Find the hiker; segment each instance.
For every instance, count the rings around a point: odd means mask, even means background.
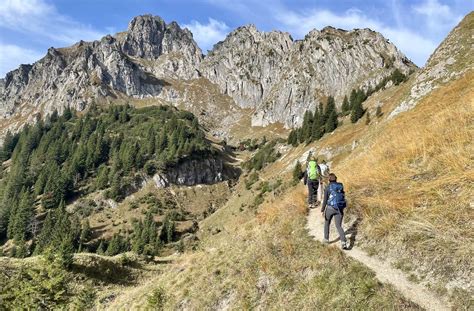
[[[317,194],[317,201],[318,201],[322,203],[323,202],[324,194],[326,187],[328,183],[329,167],[326,163],[325,159],[324,161],[323,159],[322,163],[318,164],[320,169],[321,174]]]
[[[325,219],[324,230],[324,243],[329,243],[329,228],[331,221],[334,216],[335,220],[336,226],[340,238],[342,249],[349,249],[349,243],[346,239],[345,234],[343,228],[342,230],[343,211],[346,205],[344,190],[342,183],[337,182],[337,176],[332,173],[328,175],[329,184],[326,189],[324,194],[324,198],[321,211]]]
[[[317,163],[317,159],[313,156],[310,156],[306,169],[304,173],[304,184],[308,186],[308,204],[309,208],[314,208],[317,204],[316,199],[319,182],[319,179],[321,174],[320,169]]]

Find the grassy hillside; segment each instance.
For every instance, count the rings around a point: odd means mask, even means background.
[[[149,184],[114,207],[102,206],[89,218],[95,232],[88,240],[98,242],[100,236],[111,237],[120,231],[135,244],[142,241],[130,232],[134,231],[133,219],[140,219],[139,232],[148,232],[148,244],[156,243],[160,252],[146,252],[142,244],[138,256],[128,253],[113,257],[80,253],[69,257],[68,271],[64,270],[64,253],[60,252],[48,262],[49,254],[24,259],[0,258],[7,270],[0,273],[0,302],[11,308],[34,304],[45,299],[53,306],[118,310],[157,309],[199,310],[244,309],[306,310],[319,309],[390,310],[420,310],[391,287],[378,282],[373,272],[363,265],[349,258],[339,248],[324,246],[312,239],[305,228],[307,219],[306,188],[291,178],[296,161],[304,162],[310,151],[328,162],[345,186],[349,204],[345,219],[358,220],[356,243],[370,254],[386,260],[407,273],[412,281],[425,284],[439,294],[449,296],[454,309],[469,310],[473,308],[474,236],[472,232],[474,183],[474,75],[472,59],[466,47],[474,16],[470,14],[431,58],[428,67],[417,72],[399,85],[375,92],[362,103],[366,116],[352,124],[350,116],[340,116],[338,124],[300,140],[302,132],[309,132],[309,116],[292,146],[275,139],[261,144],[254,138],[264,135],[280,137],[285,130],[279,127],[259,129],[249,134],[246,124],[231,125],[232,141],[241,142],[235,160],[246,170],[237,183],[192,187],[174,187],[158,190]],[[84,169],[85,174],[74,189],[91,201],[96,193],[88,188],[100,178],[95,169],[101,165],[92,160]],[[199,138],[193,145],[212,155],[212,147],[204,138],[195,118],[185,114],[182,118],[183,128],[195,130],[189,137]],[[172,162],[186,155],[186,140],[147,156]],[[187,245],[179,243],[164,230],[168,211],[174,215],[171,233],[190,233]],[[139,167],[125,169],[114,178],[107,179],[102,188],[113,190],[113,181],[122,180],[145,168],[145,160]],[[3,233],[22,242],[33,235],[33,231],[22,231],[16,219],[12,231],[3,228]],[[398,115],[389,115],[408,98],[416,98],[415,105]],[[13,180],[14,166],[7,160],[3,166],[3,181]],[[121,133],[127,132],[133,119],[121,122],[120,112],[116,120]],[[139,118],[134,123],[138,126],[129,139],[130,144],[144,131]],[[123,163],[136,164],[133,160],[126,161],[130,152],[118,150],[114,158],[123,156]],[[447,61],[448,45],[457,51],[453,62]],[[17,206],[26,206],[27,195],[16,198]],[[172,125],[166,140],[179,139]],[[38,193],[37,207],[40,211],[45,205],[39,201],[48,191]],[[415,95],[428,84],[430,91],[422,96]],[[6,160],[21,151],[7,150]],[[38,189],[30,180],[26,193]],[[108,169],[113,169],[114,161],[104,160]],[[169,243],[165,252],[162,248],[162,242]],[[66,127],[74,122],[66,118]],[[77,240],[83,234],[75,230]],[[148,108],[142,111],[149,112],[159,108]],[[85,129],[88,140],[92,132]],[[459,70],[452,76],[448,70]],[[18,146],[29,146],[26,140]],[[30,158],[39,158],[35,152]]]
[[[446,283],[456,279],[465,284],[451,284],[471,287],[472,275],[465,272],[473,271],[472,259],[474,255],[472,227],[474,216],[472,205],[474,174],[474,122],[474,87],[473,83],[474,73],[470,72],[458,80],[454,81],[435,91],[419,103],[414,110],[399,116],[391,122],[377,127],[370,143],[348,157],[335,168],[347,187],[351,201],[352,211],[363,218],[362,228],[367,240],[378,248],[381,253],[388,252],[408,262],[407,269],[420,270],[422,278],[434,273]]]
[[[258,188],[258,183],[249,191],[241,184],[225,206],[204,221],[200,233],[201,242],[197,251],[180,256],[161,274],[156,276],[138,288],[124,290],[107,308],[112,310],[121,309],[135,309],[147,306],[161,306],[165,309],[220,309],[229,308],[234,310],[260,308],[267,309],[319,309],[346,308],[363,310],[381,308],[389,310],[402,309],[418,310],[416,306],[402,299],[394,290],[377,282],[373,273],[363,266],[345,257],[339,249],[323,246],[311,239],[304,228],[306,212],[304,198],[301,194],[301,186],[295,188],[283,183],[282,188],[264,196],[266,201],[256,208],[252,203]],[[267,177],[264,172],[263,179]]]

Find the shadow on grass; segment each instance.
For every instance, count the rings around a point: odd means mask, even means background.
[[[135,284],[135,278],[130,267],[108,259],[97,256],[92,256],[73,263],[72,270],[75,274],[81,274],[88,278],[102,282],[111,284],[130,285]],[[129,266],[135,266],[134,264]]]

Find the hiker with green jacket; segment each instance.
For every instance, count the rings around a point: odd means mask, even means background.
[[[309,208],[314,208],[317,204],[316,199],[320,175],[321,177],[321,172],[316,159],[314,156],[311,156],[309,161],[308,161],[306,169],[304,173],[304,184],[308,186],[308,202]]]
[[[331,173],[328,178],[329,178],[329,184],[326,188],[324,195],[324,198],[321,211],[325,220],[324,229],[324,243],[329,243],[329,228],[332,218],[335,218],[335,222],[336,228],[339,234],[341,245],[343,249],[349,249],[349,243],[346,239],[344,230],[342,228],[342,222],[344,213],[344,209],[346,206],[345,195],[344,191],[343,184],[337,182],[337,178],[335,174]]]

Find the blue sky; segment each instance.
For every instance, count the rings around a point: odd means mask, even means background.
[[[243,0],[51,0],[0,0],[0,78],[23,63],[31,63],[42,57],[50,46],[58,47],[67,46],[81,40],[95,40],[106,34],[126,30],[128,23],[134,16],[148,13],[161,16],[168,22],[175,21],[192,31],[196,40],[205,53],[214,43],[225,38],[227,33],[239,26],[251,23],[262,31],[278,30],[287,31],[296,39],[303,38],[312,28],[320,29],[328,25],[348,29],[368,27],[380,32],[397,45],[397,47],[418,65],[423,66],[429,56],[448,33],[466,14],[474,10],[474,0],[376,0],[372,1],[352,0],[261,0],[257,1]]]

